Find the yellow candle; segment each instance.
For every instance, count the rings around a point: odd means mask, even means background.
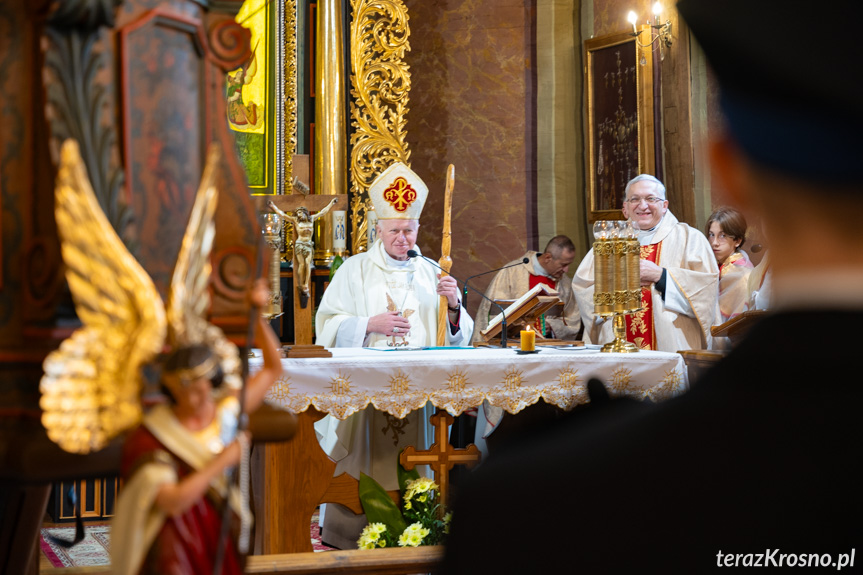
[[[535,351],[535,331],[529,329],[520,331],[521,343],[521,351]]]

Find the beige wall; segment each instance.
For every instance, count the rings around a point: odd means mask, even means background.
[[[588,249],[584,195],[583,120],[581,109],[583,105],[582,89],[581,34],[579,26],[581,0],[537,0],[537,59],[537,150],[538,184],[537,189],[539,250],[555,235],[562,234],[569,236],[576,245],[578,260]]]
[[[412,169],[427,183],[430,193],[421,218],[418,244],[425,254],[436,260],[440,254],[445,172],[450,162],[456,167],[452,214],[452,274],[461,279],[502,265],[523,255],[536,236],[532,204],[536,188],[533,36],[535,12],[530,0],[451,0],[444,2],[405,0],[411,22],[410,50],[404,58],[411,71],[411,88],[406,130]],[[471,282],[475,290],[483,289],[493,276],[489,274]],[[478,296],[470,297],[470,310],[476,307]]]

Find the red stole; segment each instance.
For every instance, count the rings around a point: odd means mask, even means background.
[[[642,310],[636,313],[625,315],[627,340],[642,349],[651,350],[656,349],[651,286],[641,287],[641,304]],[[640,258],[656,264],[659,259],[662,241],[656,244],[642,245],[640,251]]]
[[[530,274],[529,277],[529,289],[533,288],[538,284],[542,283],[553,289],[556,289],[556,282],[552,279],[546,276],[541,276]],[[545,321],[544,314],[543,314],[535,320],[534,327],[538,332],[544,336],[548,334],[545,333]]]

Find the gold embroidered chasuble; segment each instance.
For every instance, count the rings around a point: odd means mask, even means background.
[[[651,287],[641,287],[641,311],[625,316],[626,334],[627,341],[633,343],[641,349],[656,350],[656,338],[653,317],[653,300]],[[657,263],[663,242],[658,243],[641,246],[639,259]]]
[[[711,343],[710,328],[719,319],[718,298],[718,285],[719,271],[711,248],[703,234],[685,223],[679,222],[671,212],[667,212],[654,233],[642,247],[661,243],[662,247],[657,252],[657,265],[666,269],[666,298],[674,288],[688,305],[690,316],[670,308],[674,306],[663,299],[654,285],[650,285],[650,293],[656,350],[673,352],[689,349],[707,349]],[[573,279],[573,288],[585,328],[584,342],[604,344],[613,340],[612,322],[594,315],[594,257],[592,248],[580,264]]]

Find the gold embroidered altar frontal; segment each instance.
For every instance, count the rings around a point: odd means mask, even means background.
[[[683,357],[675,353],[644,351],[637,354],[600,353],[598,349],[563,350],[544,348],[532,355],[518,355],[511,349],[483,348],[405,351],[385,351],[363,348],[332,348],[332,358],[297,358],[283,359],[284,374],[267,396],[267,401],[297,413],[304,412],[311,406],[342,420],[370,405],[400,419],[429,402],[455,416],[487,399],[492,404],[514,414],[542,399],[565,410],[587,402],[586,384],[591,377],[601,380],[612,395],[660,401],[682,393],[689,388]],[[250,368],[253,372],[260,364],[260,359],[250,359]]]

